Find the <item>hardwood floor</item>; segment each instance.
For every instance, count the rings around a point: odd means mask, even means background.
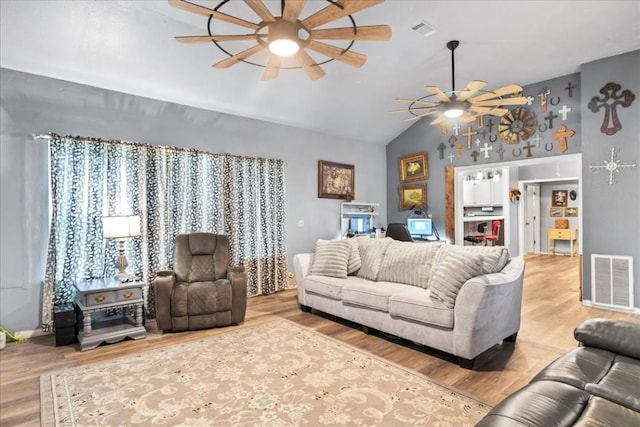
[[[496,346],[480,356],[473,371],[460,368],[453,357],[407,342],[386,337],[381,334],[365,335],[356,325],[318,313],[302,313],[298,307],[295,290],[249,299],[246,323],[238,327],[246,327],[280,318],[285,318],[411,369],[418,371],[442,384],[455,388],[493,405],[526,384],[537,372],[561,354],[577,345],[573,337],[573,328],[586,318],[601,317],[630,320],[640,323],[640,315],[584,307],[579,301],[579,259],[560,256],[528,255],[525,273],[522,324],[516,344],[506,343]],[[160,334],[154,328],[154,322],[150,320],[147,324],[148,333],[146,339],[135,341],[129,340],[83,352],[78,351],[78,345],[55,347],[53,335],[32,338],[25,344],[10,343],[0,353],[0,426],[38,426],[40,422],[39,376],[44,373],[78,365],[101,361],[225,332],[228,328],[170,334]]]

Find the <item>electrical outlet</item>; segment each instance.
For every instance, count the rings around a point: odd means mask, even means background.
[[[304,220],[298,220],[298,227],[304,227]]]

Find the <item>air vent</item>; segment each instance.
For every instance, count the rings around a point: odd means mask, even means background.
[[[594,305],[606,307],[630,310],[634,308],[633,293],[633,257],[629,256],[597,255],[592,253],[591,260],[592,301]]]
[[[423,21],[422,21],[410,28],[415,31],[421,34],[426,37],[433,35],[437,31],[431,26]]]

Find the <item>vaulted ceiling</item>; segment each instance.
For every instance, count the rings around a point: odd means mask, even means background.
[[[461,40],[456,53],[456,90],[472,79],[488,81],[487,90],[511,83],[525,85],[579,71],[580,64],[640,48],[640,1],[446,1],[391,0],[352,15],[357,25],[389,24],[394,34],[388,42],[355,41],[352,50],[367,55],[368,61],[359,69],[335,61],[323,65],[326,77],[311,81],[302,70],[282,70],[278,79],[261,81],[262,68],[240,63],[225,70],[210,67],[227,56],[212,43],[182,44],[175,41],[173,36],[206,34],[207,18],[171,7],[166,0],[76,1],[25,1],[1,0],[0,5],[0,67],[22,71],[132,94],[317,131],[329,135],[375,144],[387,144],[414,123],[404,121],[410,114],[388,112],[407,105],[394,101],[396,97],[418,98],[425,95],[424,85],[435,85],[444,90],[451,90],[451,55],[445,44],[451,39]],[[224,11],[260,22],[243,1],[231,0]],[[329,4],[320,0],[310,0],[301,17]],[[411,28],[423,22],[435,30],[428,38]],[[266,0],[274,15],[279,15],[280,1]],[[219,2],[208,0],[190,0],[213,9]],[[342,18],[326,27],[348,26],[349,22]]]

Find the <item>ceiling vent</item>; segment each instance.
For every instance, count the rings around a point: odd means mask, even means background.
[[[423,21],[422,21],[417,24],[411,27],[412,29],[413,30],[417,32],[426,37],[428,37],[436,33],[436,30],[431,26],[425,22]]]

